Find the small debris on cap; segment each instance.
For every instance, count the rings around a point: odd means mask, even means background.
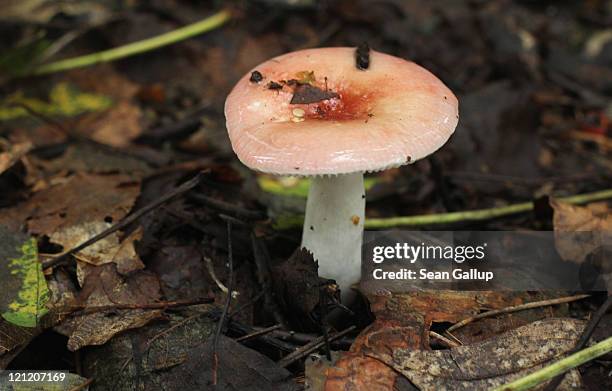
[[[361,70],[365,70],[369,68],[370,62],[370,49],[368,44],[365,42],[358,46],[355,53],[356,65],[357,69]]]
[[[273,90],[279,90],[283,88],[284,87],[280,84],[276,82],[272,81],[270,81],[267,86],[268,89]]]
[[[309,84],[302,85],[298,85],[295,89],[294,94],[289,104],[307,104],[314,103],[329,99],[336,98],[339,96],[337,93],[331,91],[327,91]]]
[[[312,85],[316,80],[316,78],[314,74],[314,71],[301,71],[295,74],[295,75],[297,79],[298,80],[296,80],[298,84],[310,84]],[[296,79],[291,79],[294,80]]]
[[[251,75],[249,81],[254,83],[258,83],[262,81],[263,79],[263,75],[258,71],[256,70],[251,73]]]
[[[351,220],[354,225],[358,225],[360,221],[360,217],[356,215],[353,215],[351,218]]]
[[[305,112],[304,110],[299,108],[296,108],[292,110],[292,114],[296,117],[301,118],[305,116]]]

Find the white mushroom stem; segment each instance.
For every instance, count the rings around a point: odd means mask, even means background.
[[[348,300],[353,296],[350,286],[359,281],[361,274],[361,252],[364,222],[365,204],[365,195],[363,173],[357,173],[326,177],[313,177],[309,193],[306,208],[302,241],[302,246],[312,252],[318,264],[320,277],[334,279],[340,287],[343,301]]]

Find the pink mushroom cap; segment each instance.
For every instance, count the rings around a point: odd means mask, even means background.
[[[371,50],[368,70],[361,70],[356,67],[355,48],[338,47],[302,50],[278,56],[259,65],[240,79],[225,101],[226,126],[233,148],[238,157],[246,166],[262,172],[284,175],[319,175],[377,171],[414,162],[436,151],[450,138],[458,122],[458,101],[452,92],[434,75],[415,63]],[[310,85],[334,95],[333,98],[307,104],[290,104],[297,84],[286,81],[301,78]],[[250,80],[253,70],[264,76],[260,82]],[[283,88],[270,89],[270,82],[278,83]]]

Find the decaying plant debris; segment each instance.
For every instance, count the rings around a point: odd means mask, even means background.
[[[358,72],[371,72],[370,49],[412,60],[431,70],[457,94],[462,118],[450,143],[429,159],[366,177],[367,220],[494,208],[536,200],[524,212],[449,223],[420,225],[415,228],[491,230],[555,230],[559,255],[565,260],[598,270],[610,288],[610,249],[587,236],[563,236],[564,232],[610,228],[610,200],[581,207],[564,203],[559,198],[611,189],[612,15],[607,1],[574,2],[322,1],[259,0],[251,2],[223,2],[230,12],[223,13],[218,2],[79,2],[72,7],[57,1],[9,2],[0,19],[0,238],[11,247],[0,246],[0,369],[51,369],[71,372],[70,385],[92,390],[209,389],[214,380],[219,390],[300,390],[308,383],[315,390],[367,389],[372,390],[483,390],[506,383],[579,348],[610,337],[610,298],[603,292],[587,292],[590,296],[515,312],[503,309],[570,296],[581,292],[415,292],[365,291],[357,306],[344,307],[335,282],[319,278],[311,256],[298,248],[301,223],[308,179],[263,177],[246,169],[235,158],[227,137],[222,104],[238,78],[250,71],[250,82],[272,94],[292,91],[296,122],[328,116],[325,103],[344,91],[328,89],[324,75],[307,70],[280,81],[252,67],[282,53],[312,47],[349,46]],[[223,17],[203,34],[115,61],[54,73],[43,65],[147,39],[211,17]],[[561,389],[612,390],[610,355],[586,364],[558,379]],[[304,104],[320,104],[320,111],[303,111]],[[478,314],[498,309],[494,316],[478,318]],[[450,325],[475,318],[450,330]],[[374,115],[365,111],[362,122]]]

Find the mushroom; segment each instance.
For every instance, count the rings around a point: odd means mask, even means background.
[[[320,276],[336,280],[341,289],[343,299],[349,298],[350,286],[359,281],[361,273],[361,248],[364,223],[365,201],[363,174],[412,163],[429,155],[441,147],[453,133],[458,121],[458,102],[452,92],[430,72],[414,63],[393,56],[363,48],[336,47],[302,50],[282,55],[260,64],[242,78],[230,93],[225,103],[226,125],[233,149],[242,163],[254,170],[274,174],[312,177],[305,213],[302,246],[311,252],[318,263]]]

